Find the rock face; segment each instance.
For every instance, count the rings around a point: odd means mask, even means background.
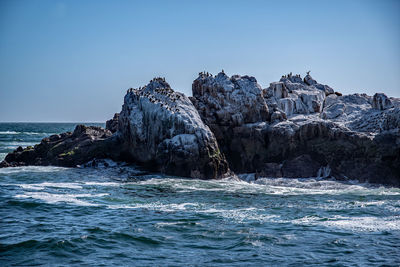
[[[115,133],[118,129],[119,117],[119,113],[115,113],[112,119],[106,121],[106,129],[112,132],[113,133]]]
[[[17,148],[14,152],[8,154],[5,159],[1,164],[1,167],[10,167],[30,165],[53,165],[69,167],[73,167],[87,162],[95,158],[102,158],[115,157],[112,153],[112,147],[115,141],[111,138],[111,132],[100,127],[90,126],[78,125],[72,133],[68,132],[51,136],[42,140],[40,144],[38,144],[33,147],[28,147],[24,149],[21,147]]]
[[[228,170],[228,165],[219,149],[216,139],[208,127],[204,124],[192,103],[184,94],[174,92],[164,79],[156,78],[143,88],[129,90],[124,99],[124,104],[119,119],[119,130],[117,134],[122,141],[123,153],[126,157],[143,164],[154,170],[176,175],[190,177],[208,179],[222,177]]]
[[[194,81],[192,86],[193,96],[192,101],[199,112],[201,118],[211,129],[218,141],[219,146],[227,157],[231,167],[237,170],[253,170],[252,165],[258,164],[255,150],[262,149],[261,147],[253,147],[251,142],[247,142],[247,139],[255,139],[262,138],[262,134],[260,129],[255,127],[249,127],[246,125],[262,121],[268,121],[270,117],[268,108],[263,97],[261,86],[259,85],[254,77],[235,75],[229,78],[225,73],[221,72],[215,76],[208,74],[200,73],[198,78]]]

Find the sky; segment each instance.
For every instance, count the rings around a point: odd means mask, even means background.
[[[0,122],[103,122],[120,111],[127,88],[143,86],[155,76],[165,77],[173,89],[191,96],[191,84],[201,70],[216,74],[223,69],[229,75],[237,74],[254,76],[263,88],[268,87],[270,82],[278,81],[282,75],[291,72],[304,76],[306,71],[311,70],[311,74],[318,82],[329,85],[336,90],[345,94],[383,92],[390,96],[400,97],[400,0],[361,0],[329,1],[325,0],[283,1],[230,0],[164,1],[116,1],[0,0]]]

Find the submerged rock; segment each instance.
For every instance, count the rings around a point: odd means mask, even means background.
[[[117,134],[122,141],[122,149],[127,158],[145,165],[154,170],[169,174],[190,177],[208,179],[221,177],[228,172],[228,165],[223,154],[219,150],[218,144],[213,134],[201,119],[196,109],[188,98],[183,94],[174,91],[164,79],[156,78],[143,88],[131,90],[125,95],[124,104],[119,119],[119,130]]]

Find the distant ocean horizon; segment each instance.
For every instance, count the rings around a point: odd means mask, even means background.
[[[107,167],[65,168],[50,166],[30,166],[0,169],[0,266],[60,265],[75,266],[89,265],[138,266],[291,266],[314,265],[354,266],[380,265],[395,266],[400,265],[400,189],[350,181],[346,182],[311,177],[306,179],[262,178],[256,181],[249,179],[249,174],[240,175],[241,180],[230,178],[219,180],[198,180],[146,172],[135,166],[108,161]],[[0,160],[19,146],[35,145],[43,138],[50,135],[73,130],[78,123],[0,123]],[[104,126],[104,123],[83,123],[89,125]]]

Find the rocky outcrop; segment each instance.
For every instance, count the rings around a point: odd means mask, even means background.
[[[95,158],[111,158],[116,156],[113,152],[113,147],[115,140],[111,136],[111,132],[100,127],[90,126],[78,125],[73,132],[68,132],[51,136],[42,140],[41,143],[34,146],[25,148],[19,147],[13,152],[8,154],[0,166],[3,167],[10,167],[30,165],[52,165],[68,167],[73,167],[87,162]]]
[[[216,140],[212,132],[202,121],[197,111],[189,99],[183,94],[172,91],[165,79],[155,78],[145,87],[137,89],[129,89],[124,99],[123,107],[120,114],[116,113],[112,119],[106,122],[106,129],[78,125],[73,133],[69,132],[43,139],[41,143],[34,147],[20,148],[6,156],[0,167],[31,165],[52,165],[73,167],[88,162],[94,162],[98,159],[109,158],[139,164],[152,171],[159,171],[167,174],[204,179],[220,178],[229,173],[229,168],[224,156],[220,151]]]
[[[117,132],[118,130],[119,117],[119,113],[115,113],[112,119],[106,121],[106,129],[112,132],[113,133]]]
[[[164,79],[156,78],[142,88],[129,90],[124,99],[124,104],[119,119],[119,125],[117,134],[122,141],[123,154],[132,160],[145,165],[149,168],[169,174],[197,178],[208,179],[221,177],[228,172],[228,165],[223,154],[219,150],[218,144],[213,134],[201,119],[198,112],[189,99],[183,94],[174,91]]]
[[[204,78],[200,77],[193,82],[193,103],[199,108],[201,117],[210,127],[214,133],[222,150],[234,171],[241,173],[256,172],[257,176],[280,177],[303,177],[332,175],[338,179],[351,179],[396,185],[400,185],[400,138],[399,129],[400,113],[398,108],[390,106],[385,97],[379,97],[378,103],[386,103],[383,109],[373,108],[373,97],[361,94],[347,95],[335,94],[332,88],[326,85],[321,85],[308,74],[304,79],[297,75],[288,74],[278,82],[271,83],[269,88],[263,90],[263,96],[271,114],[270,121],[258,117],[250,122],[239,124],[231,120],[222,122],[212,117],[207,111],[213,109],[216,104],[219,110],[226,110],[229,106],[225,100],[226,96],[224,87],[213,83],[213,87],[203,90],[199,84]],[[255,114],[259,114],[255,104],[253,106]],[[220,92],[209,97],[210,92]],[[237,103],[239,109],[244,106]],[[243,104],[250,100],[242,100]]]

